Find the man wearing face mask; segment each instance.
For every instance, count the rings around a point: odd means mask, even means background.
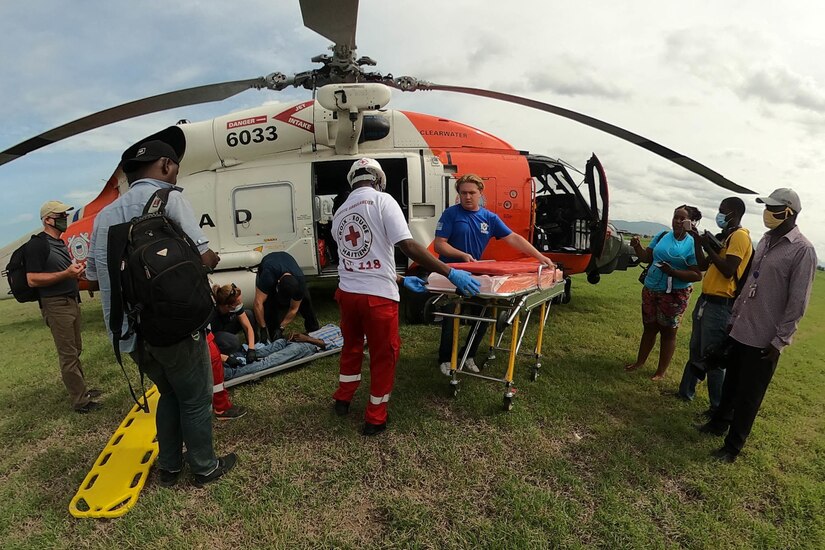
[[[26,246],[27,283],[38,290],[41,314],[53,337],[58,354],[62,380],[70,395],[74,410],[79,413],[86,413],[101,407],[101,403],[91,400],[100,395],[100,390],[87,390],[80,360],[82,346],[78,280],[84,276],[84,267],[72,260],[67,247],[60,236],[68,227],[68,212],[74,208],[59,201],[48,201],[41,207],[40,214],[44,230]]]
[[[813,244],[802,235],[795,222],[801,209],[801,202],[796,192],[789,188],[779,188],[766,197],[756,198],[757,202],[765,204],[762,220],[768,229],[756,248],[748,278],[732,310],[730,334],[732,348],[719,407],[709,422],[699,429],[703,432],[721,436],[730,428],[723,447],[714,452],[714,457],[725,462],[733,462],[741,451],[748,436],[783,349],[789,345],[809,302],[817,260]]]
[[[744,203],[739,197],[728,197],[721,202],[716,218],[717,226],[722,230],[718,240],[722,243],[721,249],[714,243],[715,239],[708,232],[701,236],[695,229],[690,232],[694,238],[694,248],[698,267],[706,272],[702,284],[702,294],[696,302],[692,316],[692,331],[690,343],[690,355],[686,364],[677,397],[692,402],[699,379],[696,373],[706,373],[710,407],[705,414],[710,417],[720,405],[725,369],[708,369],[703,360],[713,348],[719,346],[726,338],[732,307],[742,285],[753,251],[749,231],[739,225],[746,209]]]

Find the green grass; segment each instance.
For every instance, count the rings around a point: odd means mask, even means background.
[[[689,321],[681,328],[676,356],[664,383],[651,383],[653,361],[643,370],[627,374],[621,366],[635,357],[640,330],[638,269],[605,278],[595,287],[576,277],[572,303],[552,308],[540,379],[529,382],[529,360],[520,358],[516,369],[517,399],[511,413],[501,411],[502,385],[482,380],[463,378],[458,398],[448,397],[448,382],[435,368],[438,327],[401,326],[403,342],[387,433],[372,440],[359,435],[367,391],[362,385],[349,417],[341,419],[331,413],[331,394],[337,384],[336,356],[232,390],[233,401],[252,410],[241,420],[216,425],[216,445],[219,452],[237,451],[241,463],[227,478],[200,491],[185,484],[175,490],[160,489],[153,473],[134,509],[117,520],[78,520],[69,515],[67,505],[93,462],[131,405],[128,390],[107,344],[98,300],[84,302],[84,369],[91,384],[106,391],[103,410],[89,415],[73,414],[58,374],[55,351],[35,305],[0,301],[0,345],[6,354],[0,379],[0,539],[2,548],[87,548],[138,547],[191,548],[443,548],[536,548],[559,547],[651,548],[825,548],[825,345],[825,276],[818,272],[811,304],[792,346],[785,352],[742,456],[733,466],[712,462],[707,455],[721,443],[692,429],[708,402],[703,385],[694,404],[673,399],[687,354]],[[337,320],[336,309],[329,288],[316,292],[322,320]],[[530,347],[536,332],[534,324],[524,345]]]

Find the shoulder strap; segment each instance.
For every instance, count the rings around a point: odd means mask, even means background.
[[[164,214],[165,210],[165,206],[168,202],[169,193],[175,189],[171,187],[163,187],[154,192],[146,204],[143,210],[143,215],[158,213]]]
[[[127,331],[123,334],[124,303],[122,291],[121,269],[132,223],[127,222],[111,226],[108,233],[107,248],[107,269],[110,280],[110,311],[109,326],[112,336],[113,351],[125,377],[133,399],[140,409],[148,413],[148,399],[145,394],[143,378],[143,372],[140,370],[140,379],[143,396],[143,404],[139,401],[123,365],[120,349],[120,341],[128,338],[133,332],[134,323],[132,317],[138,312],[128,312],[130,319]]]
[[[738,274],[738,266],[734,273],[733,277],[735,285],[734,297],[738,297],[741,291],[741,283],[747,279],[754,255],[753,247],[751,245],[752,251],[741,277]],[[729,234],[725,242],[725,246],[728,246],[732,237],[736,232],[745,230],[741,227],[740,227]]]

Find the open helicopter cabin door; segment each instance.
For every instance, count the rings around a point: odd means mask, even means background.
[[[593,244],[597,245],[600,253],[604,240],[602,234],[600,239],[593,239],[601,224],[600,210],[592,197],[600,192],[592,187],[595,183],[587,179],[581,187],[574,182],[567,169],[560,161],[537,155],[528,155],[530,172],[535,184],[535,218],[533,240],[533,246],[557,261],[563,263],[567,271],[574,273],[584,272],[590,263],[593,253]]]
[[[315,209],[315,228],[318,238],[317,252],[318,256],[318,263],[321,267],[320,274],[331,276],[337,273],[338,261],[337,246],[331,232],[332,219],[336,211],[349,195],[350,189],[346,176],[356,158],[350,158],[345,160],[333,160],[313,163],[312,167],[315,195],[314,199]],[[376,158],[385,172],[387,183],[386,192],[390,194],[401,207],[405,218],[409,223],[409,192],[407,158]],[[406,269],[409,260],[396,248],[395,255],[396,268],[402,271]]]
[[[217,173],[217,198],[215,208],[222,229],[220,244],[221,263],[219,269],[247,268],[260,262],[260,257],[274,251],[284,251],[292,255],[305,274],[318,274],[315,233],[313,226],[313,201],[311,187],[310,164],[247,166],[225,169]]]

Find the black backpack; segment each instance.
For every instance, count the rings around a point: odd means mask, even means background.
[[[28,246],[32,240],[42,238],[38,235],[33,235],[30,240],[19,247],[11,254],[9,262],[2,273],[2,275],[7,277],[10,289],[9,294],[12,294],[17,301],[21,303],[39,301],[39,293],[37,289],[29,286],[27,280],[27,272],[25,260],[26,252]]]
[[[113,336],[113,346],[117,359],[121,362],[119,341],[127,339],[135,332],[141,340],[155,346],[167,346],[178,342],[207,327],[214,310],[214,303],[207,276],[208,272],[194,243],[175,221],[165,216],[164,211],[171,188],[164,188],[155,192],[146,204],[142,215],[127,222],[110,227],[107,245],[107,265],[111,283],[111,310],[109,326]],[[124,313],[128,321],[128,330],[122,334]]]

